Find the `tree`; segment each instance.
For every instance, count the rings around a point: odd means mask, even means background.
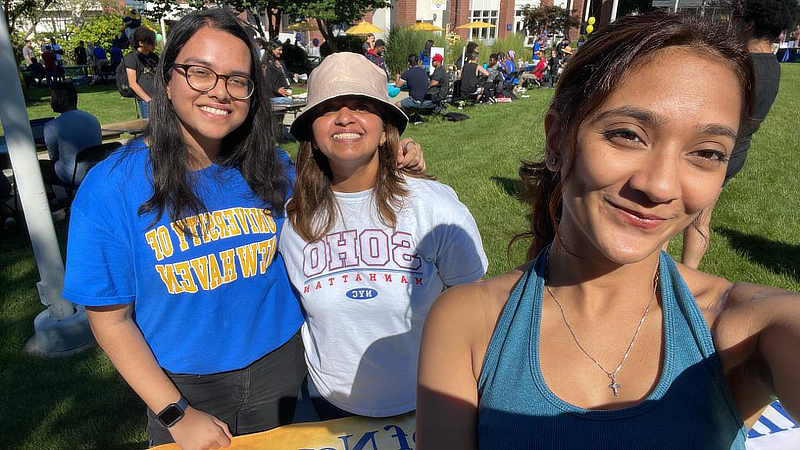
[[[576,27],[580,25],[580,20],[572,15],[576,11],[567,9],[557,6],[548,6],[542,5],[533,7],[527,5],[521,9],[525,27],[530,35],[537,35],[545,28],[562,31],[567,35],[570,28]]]
[[[200,10],[212,5],[231,9],[238,12],[246,12],[248,20],[248,24],[256,34],[263,37],[270,36],[277,36],[282,14],[294,11],[298,2],[290,0],[188,0],[187,4],[192,8]],[[154,0],[150,3],[152,7],[146,12],[147,16],[156,21],[179,8],[179,0]],[[260,17],[266,18],[267,30],[262,27]]]
[[[366,13],[372,10],[390,6],[390,0],[215,0],[211,1],[203,0],[187,0],[190,6],[197,9],[201,9],[211,4],[230,8],[234,10],[247,12],[250,25],[257,34],[264,36],[265,34],[260,22],[256,17],[266,17],[268,26],[268,33],[270,37],[278,36],[281,14],[287,14],[292,17],[303,18],[314,18],[323,37],[331,46],[333,51],[337,51],[334,36],[335,26],[341,24],[350,24],[358,20]],[[162,15],[174,10],[177,6],[179,0],[153,0],[154,11]],[[156,19],[160,18],[152,13],[148,15]]]
[[[323,37],[331,45],[333,52],[338,51],[334,39],[334,26],[340,24],[350,24],[362,18],[364,14],[372,10],[391,6],[388,0],[306,0],[294,3],[291,14],[297,17],[305,17],[314,18]]]
[[[8,27],[12,36],[17,36],[21,39],[23,39],[31,34],[48,8],[56,2],[56,0],[2,0]],[[15,42],[15,48],[17,43]]]

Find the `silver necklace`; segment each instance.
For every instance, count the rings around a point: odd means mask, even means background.
[[[660,280],[659,270],[657,269],[654,279],[653,288],[653,293],[649,302],[631,340],[621,360],[614,371],[610,372],[603,367],[583,346],[578,339],[568,320],[563,307],[557,298],[553,293],[549,285],[545,284],[546,289],[558,306],[564,321],[575,342],[581,351],[603,371],[609,378],[612,382],[607,386],[612,390],[615,397],[619,395],[619,390],[622,385],[617,382],[616,377],[623,366],[629,355],[633,345],[644,323],[653,302],[656,297],[656,290]],[[548,277],[549,263],[545,275],[545,282]]]

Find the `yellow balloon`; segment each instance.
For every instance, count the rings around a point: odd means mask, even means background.
[[[596,21],[595,17],[589,17],[588,22],[589,25],[594,25]]]
[[[587,34],[591,34],[592,33],[594,29],[593,25],[589,24],[591,25],[587,25],[586,30]]]

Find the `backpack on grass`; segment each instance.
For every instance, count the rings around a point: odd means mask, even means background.
[[[457,122],[465,120],[469,118],[469,116],[465,114],[461,113],[453,112],[449,112],[443,115],[444,120],[453,122]]]
[[[117,88],[121,96],[127,98],[132,98],[136,96],[133,91],[128,84],[128,80],[127,76],[126,67],[124,60],[119,62],[116,68],[115,75],[115,80]]]

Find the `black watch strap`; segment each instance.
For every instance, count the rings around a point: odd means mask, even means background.
[[[168,428],[174,425],[183,418],[185,411],[189,405],[188,399],[186,399],[182,394],[178,402],[169,404],[163,410],[156,415],[161,424]]]

